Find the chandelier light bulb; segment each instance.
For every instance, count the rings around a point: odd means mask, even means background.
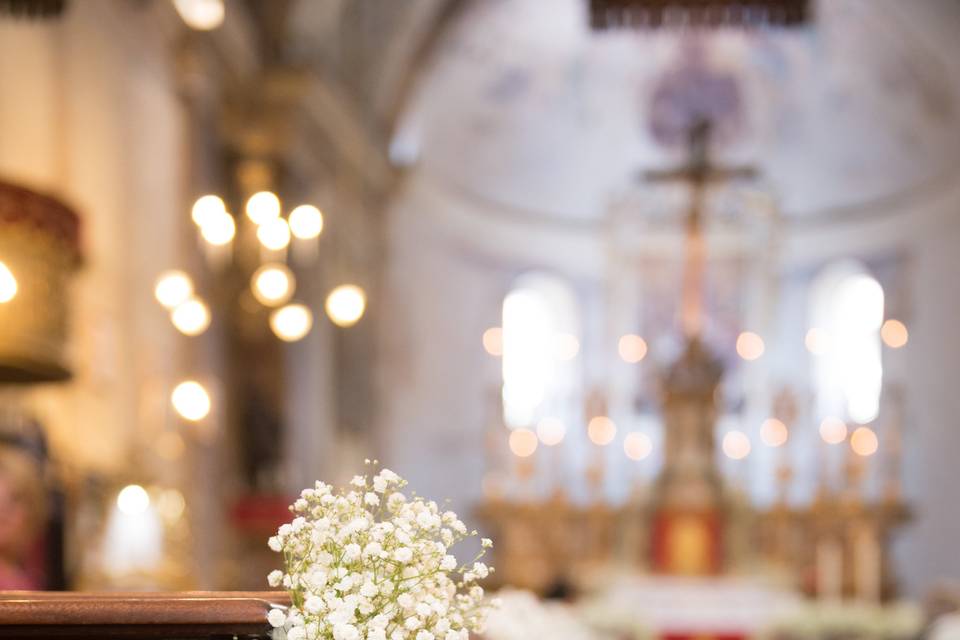
[[[312,239],[318,237],[322,232],[324,223],[322,213],[318,208],[311,205],[300,205],[293,210],[289,215],[289,224],[292,234],[299,239]]]
[[[765,348],[764,342],[761,336],[753,332],[745,331],[738,335],[736,343],[736,348],[738,355],[745,360],[752,361],[761,357],[764,352]]]
[[[214,246],[221,246],[229,244],[236,235],[236,223],[232,215],[225,211],[213,213],[204,223],[200,230],[201,234],[205,241]]]
[[[188,380],[177,385],[171,395],[171,402],[175,411],[184,419],[193,422],[200,421],[209,414],[211,407],[211,400],[207,391],[198,381]]]
[[[172,309],[185,302],[192,296],[194,289],[192,281],[188,274],[179,270],[170,270],[162,273],[158,278],[155,284],[154,293],[156,299],[164,308]]]
[[[293,295],[295,288],[295,279],[293,274],[287,266],[281,263],[262,265],[253,275],[251,279],[251,287],[254,297],[262,304],[266,306],[276,306],[287,302]]]
[[[907,344],[909,337],[909,333],[904,323],[895,319],[888,319],[883,324],[881,328],[881,337],[883,341],[888,347],[896,349],[903,347]]]
[[[137,484],[132,484],[124,487],[118,494],[116,500],[116,505],[120,512],[126,515],[140,515],[146,512],[150,505],[150,497],[146,490],[141,486]]]
[[[173,0],[174,7],[186,25],[195,30],[206,31],[212,30],[218,27],[223,23],[225,16],[225,8],[223,0]]]
[[[281,204],[277,195],[268,191],[262,191],[252,195],[246,202],[245,209],[247,215],[251,221],[258,225],[261,225],[270,220],[279,218],[281,211]]]
[[[214,222],[214,220],[218,215],[227,213],[225,204],[221,198],[215,195],[210,194],[202,196],[196,200],[192,208],[191,217],[194,222],[200,229]]]
[[[364,314],[366,303],[366,295],[360,287],[350,284],[337,286],[329,295],[326,300],[325,308],[328,316],[333,323],[341,327],[349,327],[357,323]]]
[[[2,262],[0,262],[0,303],[5,303],[9,302],[16,296],[18,289],[18,283],[15,276],[7,266]]]
[[[301,304],[290,304],[273,311],[270,317],[270,326],[275,335],[282,340],[288,342],[294,342],[303,338],[311,329],[313,320],[312,313],[309,308]]]
[[[781,420],[774,418],[769,418],[761,424],[760,435],[761,439],[765,445],[772,447],[777,447],[781,446],[787,442],[789,435],[787,427]]]
[[[846,439],[848,431],[848,427],[843,421],[836,417],[828,416],[820,423],[819,432],[821,437],[827,444],[838,444]]]
[[[183,334],[191,337],[200,335],[206,331],[210,324],[211,320],[211,315],[209,309],[205,303],[197,298],[191,298],[174,308],[171,314],[171,320],[175,327]]]
[[[257,231],[257,238],[264,247],[270,250],[277,251],[284,249],[289,245],[291,237],[290,230],[288,223],[282,218],[277,217],[267,220],[260,225]]]
[[[850,440],[850,445],[853,451],[858,455],[866,457],[874,454],[878,450],[879,444],[877,434],[870,428],[865,426],[861,426],[852,433]]]

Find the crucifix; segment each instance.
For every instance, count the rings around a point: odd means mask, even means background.
[[[757,172],[753,167],[723,167],[712,164],[708,156],[711,122],[703,119],[691,125],[688,136],[688,150],[689,158],[686,164],[670,169],[645,171],[644,177],[650,183],[666,183],[683,182],[691,185],[691,198],[686,220],[685,257],[680,316],[682,330],[688,339],[699,338],[703,324],[703,307],[706,247],[703,229],[703,214],[706,192],[711,185],[732,180],[754,178]]]

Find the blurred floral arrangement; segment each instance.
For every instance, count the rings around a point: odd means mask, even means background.
[[[918,607],[905,603],[898,603],[884,606],[865,604],[833,603],[816,603],[801,607],[788,617],[773,623],[761,634],[761,638],[768,640],[799,640],[846,639],[901,640],[916,637],[923,628],[924,620],[922,612]]]
[[[490,614],[484,635],[486,640],[529,640],[539,638],[554,640],[594,640],[598,637],[576,614],[573,608],[563,603],[540,600],[535,594],[527,591],[506,589],[498,593],[499,604]]]
[[[623,640],[650,640],[656,636],[650,624],[636,608],[630,609],[623,607],[621,603],[602,595],[589,598],[577,604],[577,615],[584,623],[604,637],[613,637]]]
[[[340,490],[318,481],[313,488],[305,489],[290,508],[296,517],[267,542],[271,550],[283,554],[284,569],[271,572],[267,578],[270,586],[283,586],[292,594],[290,608],[274,607],[267,616],[276,640],[468,640],[470,632],[482,632],[488,612],[497,602],[484,598],[484,591],[477,583],[493,570],[480,561],[493,542],[482,538],[480,551],[472,561],[462,565],[448,552],[451,546],[474,536],[453,511],[441,511],[436,502],[401,493],[407,482],[386,468],[371,478],[357,474],[348,487]]]

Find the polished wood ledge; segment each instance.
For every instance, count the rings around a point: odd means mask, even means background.
[[[216,638],[261,639],[270,637],[266,616],[272,604],[289,605],[289,596],[283,592],[184,592],[150,593],[21,592],[0,592],[0,638],[45,638],[62,640],[71,638],[196,640]]]

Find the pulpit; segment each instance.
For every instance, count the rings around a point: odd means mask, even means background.
[[[289,596],[284,592],[188,592],[166,593],[77,593],[45,592],[0,592],[0,638],[75,639],[95,638],[104,640],[127,639],[203,640],[214,638],[226,638],[252,640],[268,638],[270,629],[266,616],[272,605],[289,605]]]

